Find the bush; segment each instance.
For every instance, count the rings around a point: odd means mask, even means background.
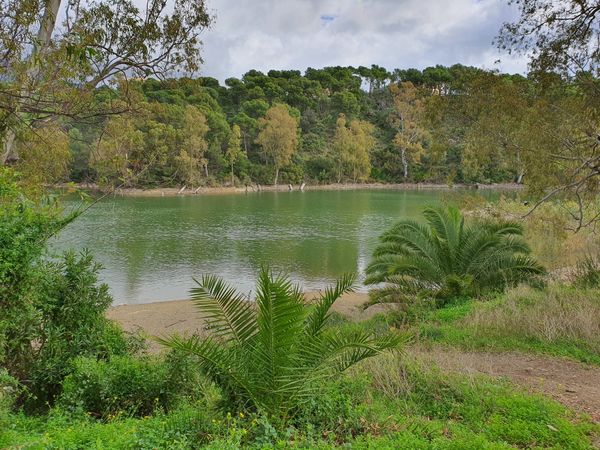
[[[202,386],[201,380],[185,359],[172,355],[163,360],[149,357],[136,358],[128,356],[118,356],[106,361],[89,358],[78,358],[74,363],[74,371],[64,380],[62,393],[58,404],[66,410],[74,413],[85,412],[95,417],[106,420],[122,415],[141,417],[151,415],[158,411],[169,411],[184,397],[188,398],[199,397]]]
[[[333,303],[344,293],[352,289],[354,275],[343,276],[334,287],[327,288],[313,305],[308,306],[300,289],[284,276],[275,277],[266,269],[262,269],[259,275],[255,306],[216,276],[204,276],[192,292],[192,299],[202,314],[213,336],[203,338],[196,336],[188,339],[175,336],[160,341],[165,345],[196,357],[200,366],[223,391],[227,398],[227,406],[241,410],[255,411],[285,421],[293,416],[297,407],[315,394],[312,386],[318,383],[322,385],[335,376],[362,360],[399,346],[403,340],[395,334],[376,336],[360,328],[348,333],[340,329],[326,329]]]
[[[407,220],[399,222],[381,236],[381,243],[375,250],[373,260],[366,269],[367,277],[364,284],[386,283],[384,287],[371,292],[373,302],[411,302],[415,296],[431,296],[439,300],[442,306],[447,299],[464,296],[474,296],[491,291],[502,291],[521,282],[532,282],[546,272],[530,255],[530,248],[522,237],[524,228],[518,223],[503,221],[478,221],[467,225],[459,209],[451,207],[446,209],[436,208],[424,208],[423,215],[428,224]]]
[[[600,287],[600,259],[599,259],[589,255],[577,263],[573,276],[574,280],[574,285],[585,288],[596,288]]]
[[[11,410],[18,396],[20,388],[19,383],[14,378],[9,375],[5,369],[0,368],[0,429],[2,429],[6,424],[10,410]]]
[[[122,330],[114,323],[105,318],[104,314],[113,301],[106,284],[98,284],[99,264],[95,263],[89,253],[84,251],[78,256],[71,252],[65,253],[59,261],[43,263],[38,269],[37,294],[34,304],[39,313],[38,340],[42,343],[34,352],[35,357],[30,366],[27,384],[38,405],[53,401],[60,392],[63,379],[72,369],[71,360],[80,356],[107,358],[111,355],[123,355],[127,353],[128,345]]]
[[[35,409],[51,404],[60,392],[62,381],[71,369],[71,359],[81,356],[104,358],[111,354],[125,354],[128,348],[121,329],[105,318],[104,313],[112,302],[107,286],[98,283],[99,265],[94,263],[90,254],[85,252],[78,256],[68,252],[57,261],[48,261],[45,253],[47,240],[75,218],[76,214],[63,216],[55,201],[42,198],[29,198],[19,186],[17,175],[9,169],[0,168],[0,363],[28,389],[26,406]]]

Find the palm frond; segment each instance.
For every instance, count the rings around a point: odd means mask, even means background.
[[[225,283],[221,278],[211,275],[204,275],[199,282],[193,279],[199,286],[191,289],[191,297],[192,301],[204,316],[207,326],[214,336],[229,341],[233,339],[240,343],[246,342],[256,331],[255,320],[255,313],[250,302]]]
[[[330,307],[345,293],[353,291],[353,286],[356,279],[356,274],[352,273],[348,274],[344,274],[336,283],[337,284],[333,287],[328,286],[313,307],[306,320],[306,330],[310,335],[315,336],[321,331],[329,316]]]

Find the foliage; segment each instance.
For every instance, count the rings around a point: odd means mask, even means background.
[[[85,413],[103,420],[112,420],[117,416],[132,417],[141,417],[154,414],[159,411],[170,411],[185,398],[192,400],[200,395],[203,381],[198,376],[190,362],[178,355],[171,355],[163,360],[149,357],[137,358],[129,356],[114,356],[107,360],[79,356],[73,363],[73,370],[64,380],[62,392],[58,402],[61,408],[75,414]]]
[[[216,412],[208,402],[184,404],[167,414],[159,413],[142,419],[119,417],[107,423],[80,416],[66,415],[58,410],[43,420],[14,415],[10,427],[0,431],[0,447],[53,448],[69,449],[82,448],[232,448],[360,448],[409,448],[430,449],[475,448],[496,449],[540,447],[544,448],[591,449],[590,439],[599,428],[582,418],[577,418],[553,401],[518,390],[504,383],[482,377],[465,377],[446,373],[420,359],[381,355],[340,378],[324,396],[311,398],[313,407],[306,409],[316,413],[315,417],[306,415],[301,427],[285,427],[262,416]]]
[[[62,381],[72,369],[72,360],[81,356],[86,356],[103,359],[116,355],[124,355],[128,349],[128,344],[121,329],[117,325],[105,318],[104,314],[112,303],[107,284],[98,284],[98,273],[101,266],[94,262],[90,253],[85,251],[79,255],[72,252],[65,253],[59,261],[40,263],[36,284],[36,296],[34,304],[38,318],[37,329],[35,339],[39,344],[32,349],[31,361],[28,370],[26,384],[35,404],[39,405],[53,401],[62,390]]]
[[[262,149],[262,153],[267,160],[272,163],[275,169],[274,184],[277,185],[280,168],[289,164],[298,144],[298,122],[296,118],[291,115],[287,106],[283,104],[277,104],[270,108],[265,114],[265,118],[259,120],[260,131],[256,139],[256,143],[260,145]]]
[[[324,328],[329,318],[329,309],[341,295],[351,289],[355,277],[347,276],[340,279],[335,287],[328,288],[312,307],[307,307],[302,292],[284,276],[274,277],[264,268],[259,275],[255,307],[216,276],[204,276],[191,293],[193,300],[207,322],[213,336],[205,338],[197,336],[187,339],[176,336],[160,340],[164,345],[193,355],[199,359],[200,366],[223,390],[232,408],[253,409],[284,420],[295,414],[298,407],[316,393],[314,387],[362,360],[399,345],[401,338],[391,333],[377,338],[360,329],[352,333],[340,333]]]
[[[336,129],[332,146],[337,174],[337,182],[340,183],[343,176],[350,176],[353,182],[364,181],[368,178],[371,170],[370,153],[374,145],[373,132],[373,126],[367,122],[356,120],[352,120],[347,123],[346,118],[344,114],[340,114],[336,122]]]
[[[44,1],[36,0],[26,2],[2,0],[0,4],[0,51],[3,55],[0,76],[2,88],[0,95],[0,141],[2,165],[18,163],[24,171],[49,182],[56,182],[55,171],[66,169],[68,148],[66,122],[73,119],[93,123],[109,116],[122,113],[130,109],[128,75],[143,78],[183,69],[193,71],[197,69],[200,60],[199,33],[213,22],[203,1],[179,0],[169,7],[162,1],[149,1],[142,10],[129,0],[77,2],[76,8],[61,0]],[[123,100],[114,102],[110,95],[104,95],[119,83]]]
[[[367,268],[366,284],[388,283],[385,287],[374,291],[374,301],[408,301],[412,295],[431,295],[440,299],[469,295],[477,295],[490,290],[502,290],[517,283],[529,281],[544,273],[544,269],[528,255],[531,249],[522,238],[523,226],[514,222],[477,222],[467,225],[458,208],[450,207],[445,210],[438,208],[426,208],[423,212],[427,225],[410,220],[401,221],[381,236],[381,243],[374,252],[374,258]]]
[[[27,379],[27,372],[33,358],[32,342],[39,336],[39,315],[35,303],[36,285],[36,265],[43,254],[46,240],[65,225],[72,217],[61,218],[55,205],[51,203],[38,204],[32,199],[28,198],[18,185],[19,176],[10,169],[0,167],[0,362],[8,369],[10,374],[21,380]]]
[[[600,6],[595,0],[569,0],[558,2],[547,0],[525,0],[520,2],[510,1],[518,5],[520,16],[515,22],[504,24],[497,42],[502,49],[522,52],[531,55],[533,67],[538,70],[557,70],[568,74],[579,71],[597,72],[600,62],[600,30],[597,25],[600,18]]]
[[[400,152],[401,161],[403,170],[402,174],[405,181],[409,177],[409,160],[413,165],[419,162],[424,151],[424,145],[428,138],[427,132],[423,127],[423,116],[425,112],[425,105],[417,89],[409,80],[398,84],[394,84],[390,85],[390,91],[393,101],[393,109],[389,117],[390,123],[396,132],[393,140],[393,144]]]
[[[590,255],[588,255],[576,264],[574,279],[574,285],[586,288],[596,288],[600,287],[600,260]]]
[[[27,405],[36,408],[52,402],[61,389],[61,382],[71,369],[71,359],[81,355],[102,358],[114,353],[124,353],[128,348],[120,329],[103,316],[112,301],[107,286],[98,284],[99,265],[95,264],[89,254],[84,252],[78,257],[72,253],[67,253],[59,260],[52,261],[45,258],[46,241],[74,218],[75,214],[64,217],[54,203],[39,204],[27,197],[17,184],[18,178],[11,170],[4,168],[0,173],[0,361],[10,374],[27,388]]]
[[[226,158],[231,168],[231,185],[234,186],[235,185],[234,174],[234,167],[235,163],[239,161],[244,155],[241,149],[241,130],[239,126],[234,124],[232,127],[231,134],[225,154],[225,158]]]

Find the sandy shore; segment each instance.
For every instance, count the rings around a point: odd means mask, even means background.
[[[289,185],[282,184],[277,186],[265,186],[249,185],[245,187],[235,187],[229,186],[192,188],[181,191],[181,188],[155,188],[151,189],[123,188],[115,189],[112,194],[121,196],[144,197],[153,197],[176,196],[238,194],[265,192],[288,192],[290,189]],[[521,189],[523,185],[513,184],[469,185],[458,185],[449,186],[445,184],[417,183],[387,184],[381,183],[351,183],[343,184],[305,185],[304,191],[327,190],[331,191],[350,190],[432,190],[457,189],[482,189],[515,190]],[[93,184],[80,184],[77,188],[107,193],[103,187]],[[296,191],[300,189],[300,185],[292,185],[292,190]]]
[[[175,300],[155,303],[130,305],[121,305],[110,308],[107,313],[107,317],[117,322],[128,332],[140,331],[149,336],[162,336],[176,333],[183,334],[202,333],[204,329],[204,321],[190,300]],[[354,321],[366,320],[376,314],[385,310],[386,306],[382,305],[375,305],[364,311],[359,307],[368,300],[368,293],[347,293],[334,304],[332,309],[337,312]],[[307,299],[312,299],[316,297],[317,293],[306,293]],[[150,342],[150,350],[157,350],[158,346]]]

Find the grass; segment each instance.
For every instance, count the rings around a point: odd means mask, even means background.
[[[554,284],[542,290],[523,287],[514,289],[487,302],[468,300],[449,305],[445,308],[428,312],[426,319],[415,327],[419,339],[425,342],[433,342],[457,346],[469,350],[518,350],[571,358],[588,364],[600,365],[600,291],[592,289],[578,289],[558,284]]]
[[[225,449],[230,448],[325,448],[347,447],[361,449],[384,448],[445,449],[497,449],[522,448],[592,449],[591,439],[600,429],[584,419],[578,418],[553,400],[523,392],[510,385],[483,377],[469,377],[446,373],[413,356],[389,354],[374,358],[347,373],[304,407],[301,421],[289,428],[281,428],[264,417],[224,412],[207,403],[182,405],[170,414],[158,413],[147,418],[118,417],[108,422],[101,422],[85,415],[73,416],[56,409],[47,417],[35,418],[13,414],[10,426],[0,432],[0,448],[51,449],[178,449],[201,448]]]

